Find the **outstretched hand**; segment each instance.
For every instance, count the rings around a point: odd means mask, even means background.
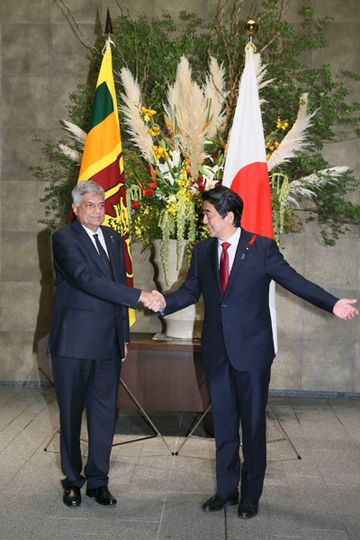
[[[334,306],[333,310],[333,314],[340,318],[344,320],[349,320],[353,318],[357,315],[359,315],[359,312],[352,304],[358,303],[356,299],[347,299],[343,298],[343,299],[338,300]]]
[[[139,299],[142,304],[147,308],[155,312],[163,311],[166,306],[166,302],[164,296],[158,291],[154,290],[150,293],[151,292],[142,291]]]

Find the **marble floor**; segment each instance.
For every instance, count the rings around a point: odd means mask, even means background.
[[[237,518],[235,506],[211,515],[201,512],[201,503],[214,492],[214,441],[207,434],[206,423],[199,427],[198,436],[188,439],[177,455],[171,454],[181,447],[190,420],[189,415],[163,413],[150,415],[165,438],[155,437],[113,447],[110,487],[119,500],[116,507],[103,508],[84,495],[81,507],[70,509],[63,506],[59,464],[58,412],[53,389],[0,386],[0,540],[65,540],[72,539],[175,540],[296,539],[327,540],[360,539],[360,400],[287,397],[271,397],[268,411],[268,465],[264,491],[258,517],[245,522]],[[125,443],[150,431],[137,412],[123,412],[119,418],[115,443]],[[84,433],[84,452],[86,452],[86,433]]]

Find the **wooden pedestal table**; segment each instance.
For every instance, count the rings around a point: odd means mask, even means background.
[[[210,408],[204,373],[201,365],[199,340],[153,340],[151,334],[134,334],[132,335],[127,359],[122,366],[121,385],[125,392],[120,390],[118,404],[120,409],[137,409],[154,431],[153,437],[160,436],[166,446],[173,455],[177,455],[185,443],[200,423]],[[146,411],[165,411],[200,412],[201,416],[182,443],[178,451],[171,451],[166,441]],[[134,440],[142,440],[148,437]]]

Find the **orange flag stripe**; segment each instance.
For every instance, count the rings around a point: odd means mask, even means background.
[[[114,112],[103,121],[89,132],[86,142],[86,152],[84,152],[81,167],[79,178],[80,181],[88,179],[103,168],[103,164],[98,162],[103,160],[108,154],[116,152],[117,155],[121,149],[121,144],[119,140],[119,131]],[[114,141],[118,141],[116,146],[114,145]],[[91,173],[88,171],[91,167]],[[94,168],[97,163],[98,167]]]

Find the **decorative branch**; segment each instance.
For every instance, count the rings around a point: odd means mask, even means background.
[[[93,53],[98,53],[97,49],[92,44],[88,42],[86,38],[82,32],[71,11],[69,7],[65,3],[63,0],[54,0],[55,3],[60,10],[63,14],[74,34],[83,46],[84,46],[88,49]]]

